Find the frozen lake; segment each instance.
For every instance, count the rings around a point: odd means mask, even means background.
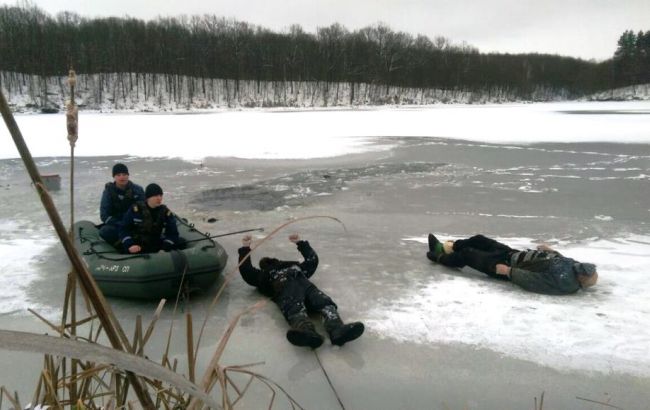
[[[322,260],[314,281],[337,301],[345,318],[365,321],[368,330],[360,344],[373,340],[420,345],[462,345],[532,362],[562,371],[650,378],[650,284],[647,280],[650,250],[650,102],[474,106],[411,107],[388,109],[307,111],[248,111],[205,113],[194,115],[150,114],[80,114],[80,139],[77,146],[76,219],[98,219],[99,196],[115,161],[126,161],[136,183],[160,182],[170,209],[195,221],[201,229],[219,233],[260,226],[270,229],[292,218],[311,215],[332,215],[342,220],[348,230],[322,219],[294,226],[315,248]],[[59,313],[66,269],[65,259],[27,177],[5,128],[0,137],[0,234],[0,315],[7,321],[20,321],[29,306],[53,318]],[[445,238],[484,233],[521,248],[548,241],[566,255],[599,265],[600,282],[593,290],[565,297],[535,295],[469,271],[456,272],[430,263],[424,256],[428,231]],[[60,173],[67,187],[69,162],[63,115],[24,115],[16,117],[42,173]],[[238,279],[231,284],[221,307],[233,313],[260,298]],[[256,320],[255,328],[280,334],[284,327],[278,313],[269,308],[257,314],[274,320]],[[294,250],[280,236],[260,251],[294,257]],[[114,299],[114,308],[127,317],[153,307]],[[226,272],[234,265],[239,237],[227,237],[222,241],[231,258]],[[66,221],[69,198],[65,188],[53,196]],[[196,298],[196,310],[210,298]],[[211,216],[220,219],[215,225],[207,222]]]
[[[391,142],[377,147],[375,137],[436,137],[498,143],[589,142],[647,143],[649,136],[648,117],[650,102],[618,102],[614,103],[560,103],[501,105],[443,105],[427,107],[372,108],[295,111],[291,110],[257,110],[223,111],[193,115],[157,113],[153,114],[114,114],[82,113],[80,117],[80,136],[75,153],[80,156],[129,155],[143,157],[179,157],[187,159],[200,159],[207,156],[249,158],[297,158],[329,157],[390,148]],[[34,157],[69,156],[69,147],[65,139],[66,134],[64,114],[48,115],[17,115],[17,121]],[[18,153],[3,126],[0,142],[0,159],[17,157]]]

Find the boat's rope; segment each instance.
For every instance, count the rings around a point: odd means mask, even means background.
[[[90,248],[83,253],[85,255],[95,255],[99,258],[112,261],[120,261],[138,258],[142,258],[147,259],[150,257],[148,254],[138,254],[126,255],[119,257],[113,257],[103,256],[106,254],[119,254],[119,251],[115,250],[116,251],[101,252],[96,250],[94,246],[103,242],[104,243],[109,244],[104,241],[92,241],[92,238],[85,236],[82,232],[84,227],[79,227],[79,234],[78,234],[80,243],[90,242]]]
[[[342,401],[331,380],[320,359],[320,358],[316,349],[313,350],[313,351],[319,365],[322,370],[327,381],[337,400],[342,410],[345,410],[345,407]]]
[[[201,250],[205,250],[216,247],[216,244],[209,233],[204,233],[198,230],[193,223],[188,223],[186,218],[181,218],[174,214],[174,216],[178,222],[190,229],[190,232],[196,232],[204,237],[202,238],[184,241],[187,244],[207,240],[211,243],[202,247]]]

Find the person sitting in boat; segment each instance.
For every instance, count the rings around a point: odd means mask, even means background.
[[[249,234],[242,238],[242,247],[238,249],[240,265],[239,270],[242,277],[246,283],[257,288],[262,294],[270,296],[280,309],[291,328],[287,332],[286,337],[292,345],[316,348],[323,344],[324,339],[316,330],[314,325],[310,320],[308,313],[317,312],[322,315],[325,329],[328,333],[332,344],[340,346],[361,336],[364,331],[364,325],[360,322],[344,324],[337,311],[337,306],[330,297],[318,289],[309,279],[315,272],[318,265],[318,256],[307,241],[300,239],[298,234],[291,234],[288,239],[297,245],[298,250],[304,258],[303,262],[279,260],[275,258],[265,257],[261,258],[259,262],[260,269],[254,268],[248,255],[251,250],[250,246],[252,238]]]
[[[114,181],[106,183],[102,196],[100,206],[100,218],[103,224],[99,230],[99,235],[108,243],[112,245],[119,243],[119,226],[130,206],[140,201],[144,201],[145,197],[143,188],[129,180],[129,172],[127,166],[121,163],[116,163],[112,169],[112,173]]]
[[[153,253],[161,250],[168,251],[179,248],[183,245],[176,224],[176,216],[162,203],[163,197],[163,190],[159,185],[152,183],[145,188],[145,202],[138,202],[130,207],[123,219],[120,231],[120,239],[125,252],[132,254],[141,253]]]
[[[565,256],[545,245],[538,246],[536,250],[517,250],[497,241],[482,235],[476,235],[469,238],[441,243],[433,234],[429,234],[428,240],[429,250],[426,255],[429,260],[448,266],[460,268],[468,266],[492,277],[512,282],[526,290],[537,293],[556,295],[570,294],[592,286],[596,284],[598,277],[595,265],[590,263],[581,263]]]

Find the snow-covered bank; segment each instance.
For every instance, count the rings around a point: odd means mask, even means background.
[[[586,98],[588,101],[622,101],[645,100],[650,100],[650,84],[639,84],[630,86],[618,88],[594,94]]]
[[[76,101],[83,110],[96,110],[104,112],[141,112],[209,110],[229,108],[278,107],[307,108],[400,105],[428,105],[442,103],[497,103],[521,101],[522,97],[509,88],[499,87],[470,91],[455,89],[415,88],[363,83],[309,81],[265,81],[213,79],[161,74],[112,73],[86,74],[77,75]],[[63,110],[69,97],[66,77],[47,77],[11,72],[0,72],[0,83],[11,107],[17,112],[39,112],[43,110]],[[566,90],[545,87],[536,87],[526,98],[531,101],[560,101],[569,99]]]
[[[431,107],[407,107],[354,110],[260,110],[224,111],[193,115],[153,114],[112,114],[80,113],[80,137],[76,147],[76,156],[130,155],[144,157],[177,157],[194,160],[209,157],[269,158],[302,158],[325,157],[389,148],[391,143],[381,144],[381,137],[436,137],[500,143],[567,142],[650,142],[650,101],[627,102],[555,103],[469,106],[465,105],[446,105]],[[64,114],[50,115],[16,115],[16,119],[34,157],[69,155]],[[13,158],[19,156],[5,127],[0,128],[0,158]]]

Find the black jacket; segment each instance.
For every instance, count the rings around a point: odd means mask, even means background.
[[[314,274],[318,265],[318,256],[311,247],[308,241],[301,240],[296,243],[298,251],[302,254],[304,260],[302,263],[296,262],[281,262],[277,268],[266,271],[254,267],[251,262],[250,257],[245,260],[239,268],[242,277],[246,283],[257,288],[262,294],[272,297],[278,296],[281,293],[286,281],[299,279],[303,278],[308,279]],[[240,263],[250,251],[250,247],[245,246],[238,249]]]
[[[145,200],[144,190],[141,186],[129,181],[124,190],[119,189],[114,182],[105,183],[105,188],[102,194],[100,206],[100,218],[103,223],[112,224],[119,224],[130,207],[137,202]]]
[[[511,273],[510,275],[512,282],[529,291],[538,293],[556,295],[569,294],[577,292],[581,287],[574,270],[575,260],[563,256],[559,253],[555,251],[540,252],[540,251],[529,250],[514,253],[511,258]]]
[[[153,245],[156,246],[166,242],[173,246],[179,244],[179,234],[174,214],[163,204],[155,208],[150,208],[144,203],[138,203],[131,206],[124,217],[120,227],[120,239],[126,251],[132,245],[137,244],[146,247]]]

